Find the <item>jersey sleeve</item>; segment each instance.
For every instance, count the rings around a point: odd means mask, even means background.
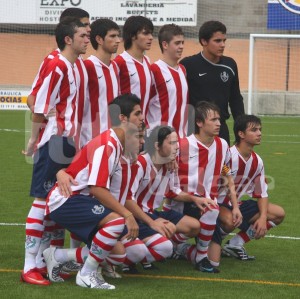
[[[39,113],[47,115],[50,110],[55,106],[57,98],[57,94],[59,93],[61,82],[64,76],[64,71],[60,68],[54,64],[48,64],[44,72],[44,76],[43,82],[40,87],[36,95],[35,103],[34,108],[34,113]]]
[[[89,160],[89,174],[88,185],[94,186],[101,187],[108,189],[110,188],[111,177],[115,169],[118,164],[120,157],[118,157],[116,150],[111,144],[103,145],[95,150],[92,156]]]
[[[181,193],[182,191],[180,187],[180,183],[177,170],[175,171],[170,174],[170,179],[169,184],[167,187],[165,195],[166,198],[171,198],[171,199],[175,197]]]
[[[262,169],[260,173],[254,178],[253,183],[250,190],[249,191],[251,192],[251,196],[254,198],[264,198],[268,197],[267,190],[267,185],[265,176],[264,167],[262,167]]]
[[[236,117],[245,113],[244,107],[243,98],[240,91],[239,80],[238,69],[235,61],[233,59],[233,61],[235,68],[235,74],[232,86],[231,87],[229,102],[230,109],[232,114],[233,118],[236,119]]]

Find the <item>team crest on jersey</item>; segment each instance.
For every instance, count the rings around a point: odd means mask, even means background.
[[[294,13],[299,14],[300,14],[300,0],[279,0],[279,3],[286,9]]]
[[[100,205],[95,205],[92,210],[93,213],[97,215],[99,215],[103,213],[105,209],[104,206]]]
[[[43,186],[45,191],[48,192],[50,191],[54,184],[52,181],[48,181],[43,183],[45,184]]]
[[[224,83],[228,81],[229,77],[229,75],[226,71],[222,71],[224,72],[221,72],[220,76],[221,78]]]

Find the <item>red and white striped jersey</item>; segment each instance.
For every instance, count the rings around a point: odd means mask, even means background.
[[[38,148],[48,142],[51,136],[54,135],[69,137],[75,137],[77,126],[77,83],[73,65],[63,56],[59,54],[47,65],[43,73],[43,82],[36,95],[34,109],[34,113],[38,113],[47,115],[52,108],[56,107],[56,115],[49,118],[45,128],[40,138],[37,148]]]
[[[120,94],[119,89],[119,83],[117,67],[114,61],[108,66],[100,61],[96,56],[92,55],[84,62],[88,76],[88,85],[86,95],[86,100],[84,106],[83,122],[81,129],[81,136],[80,147],[84,146],[88,141],[110,128],[109,120],[108,107],[112,100]]]
[[[137,95],[141,100],[141,106],[144,116],[147,114],[147,110],[148,104],[150,98],[150,94],[152,86],[152,82],[149,57],[145,56],[143,58],[143,62],[138,61],[125,51],[117,56],[114,61],[117,63],[120,81],[120,86],[121,94],[130,93]]]
[[[155,88],[155,95],[150,99],[149,104],[148,114],[145,116],[149,125],[150,130],[154,128],[155,126],[163,124],[168,125],[174,128],[180,138],[186,137],[187,133],[187,115],[188,93],[188,87],[186,79],[186,71],[183,65],[179,64],[177,69],[171,67],[162,60],[159,60],[151,65],[151,69]]]
[[[224,164],[228,165],[230,160],[230,154],[228,144],[224,139],[215,136],[213,143],[208,147],[201,143],[193,134],[180,140],[179,159],[179,167],[178,174],[179,172],[180,185],[183,191],[190,193],[197,194],[204,197],[213,199],[218,196],[218,183],[222,169]]]
[[[178,174],[182,191],[193,194],[212,199],[218,198],[219,185],[219,181],[222,170],[224,164],[229,165],[230,157],[230,153],[228,145],[224,139],[215,136],[213,143],[208,147],[201,143],[193,134],[185,138],[179,140],[179,153]],[[184,203],[172,200],[169,207],[179,212],[183,213]]]
[[[76,144],[76,148],[79,149],[80,147],[80,143],[81,135],[80,135],[82,124],[84,120],[83,121],[84,111],[84,107],[86,100],[86,96],[88,80],[88,74],[84,64],[84,62],[81,56],[79,56],[75,63],[74,70],[76,75],[77,89],[77,115],[78,127],[77,131],[79,134],[76,134],[75,138]]]
[[[267,185],[265,177],[264,169],[264,165],[262,160],[259,155],[252,151],[251,157],[246,161],[240,154],[236,146],[232,146],[230,149],[231,154],[231,158],[230,162],[231,172],[234,180],[237,198],[239,200],[242,196],[247,194],[253,198],[261,198],[268,197],[267,190]],[[219,203],[224,203],[228,204],[230,202],[230,198],[227,195],[227,188],[222,188],[219,195],[218,200]]]
[[[111,180],[110,191],[113,196],[121,203],[119,204],[125,205],[126,200],[127,200],[130,183],[131,175],[131,166],[130,159],[126,158],[123,154],[118,165],[116,170],[113,175]]]
[[[57,49],[53,51],[46,57],[45,57],[39,68],[38,72],[34,80],[30,91],[29,94],[36,96],[37,93],[43,81],[43,79],[42,75],[46,67],[50,61],[60,53],[60,51],[61,50]]]
[[[132,165],[131,191],[129,194],[145,212],[152,212],[156,209],[160,207],[166,194],[170,197],[174,197],[180,193],[181,189],[177,187],[176,180],[176,173],[168,171],[164,166],[157,170],[152,161],[148,153],[138,156],[138,159],[136,163]]]
[[[122,155],[123,148],[117,136],[111,128],[90,141],[82,150],[77,153],[72,162],[66,170],[66,172],[74,178],[78,185],[71,187],[74,194],[90,195],[90,190],[89,186],[93,186],[102,187],[110,190],[112,186],[112,178],[117,171],[122,172],[122,169],[120,165],[120,159]],[[52,190],[49,193],[47,200],[47,212],[50,213],[62,205],[67,199],[61,195],[56,184]]]

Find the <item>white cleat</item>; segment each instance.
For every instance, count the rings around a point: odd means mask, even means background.
[[[115,285],[111,285],[106,282],[105,281],[100,273],[96,271],[90,273],[86,275],[82,275],[80,270],[77,274],[76,279],[76,284],[79,286],[89,288],[102,289],[111,290],[115,289]]]
[[[111,278],[122,278],[122,276],[118,273],[116,271],[114,266],[110,265],[105,265],[107,266],[102,266],[102,272],[103,276]]]
[[[54,254],[56,249],[55,247],[50,247],[43,251],[43,256],[45,260],[47,266],[48,276],[49,280],[53,282],[64,282],[64,280],[60,275],[61,269],[63,266],[63,264],[56,261],[55,258]]]

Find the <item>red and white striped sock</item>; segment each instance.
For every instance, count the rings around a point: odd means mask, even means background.
[[[186,241],[190,239],[191,238],[187,236],[184,234],[180,233],[176,233],[172,236],[171,240],[175,243],[177,244],[186,243]]]
[[[215,229],[217,218],[219,214],[219,209],[218,207],[216,208],[212,208],[212,210],[210,210],[206,209],[204,213],[202,215],[200,219],[200,223],[201,227],[200,232],[197,237],[197,241],[196,248],[197,248],[196,263],[200,261],[207,256],[208,247],[213,235]]]
[[[146,252],[145,260],[143,261],[148,262],[159,261],[171,256],[173,249],[173,245],[171,241],[159,234],[155,234],[148,240],[145,243],[148,249],[148,252]]]
[[[40,245],[44,230],[44,217],[46,202],[38,200],[34,200],[28,215],[25,228],[26,229],[25,252],[25,256],[24,271],[25,273],[32,269],[36,267],[36,258]]]
[[[48,215],[46,215],[43,223],[44,225],[44,230],[39,249],[38,253],[36,257],[36,264],[38,268],[42,268],[46,266],[44,259],[42,255],[44,250],[48,248],[49,248],[51,240],[52,233],[54,224],[55,223],[51,220],[50,219]]]
[[[65,229],[56,223],[55,224],[53,229],[52,236],[50,246],[59,248],[63,248],[64,247],[65,233]]]
[[[145,244],[139,239],[132,241],[125,239],[121,241],[125,248],[126,252],[126,257],[124,263],[124,264],[129,265],[138,263],[144,259],[148,250]]]
[[[250,225],[246,232],[242,231],[238,232],[234,237],[230,239],[229,244],[235,246],[242,246],[246,243],[255,238],[254,237],[255,232],[253,228],[253,225]],[[271,228],[276,226],[276,224],[275,223],[271,221],[267,221],[266,224],[267,230],[270,230]]]
[[[98,265],[104,261],[107,257],[116,244],[124,228],[125,222],[124,218],[118,218],[113,220],[106,223],[96,234],[93,239],[89,252],[89,254],[81,270],[81,274],[85,275],[90,272],[97,271]]]

